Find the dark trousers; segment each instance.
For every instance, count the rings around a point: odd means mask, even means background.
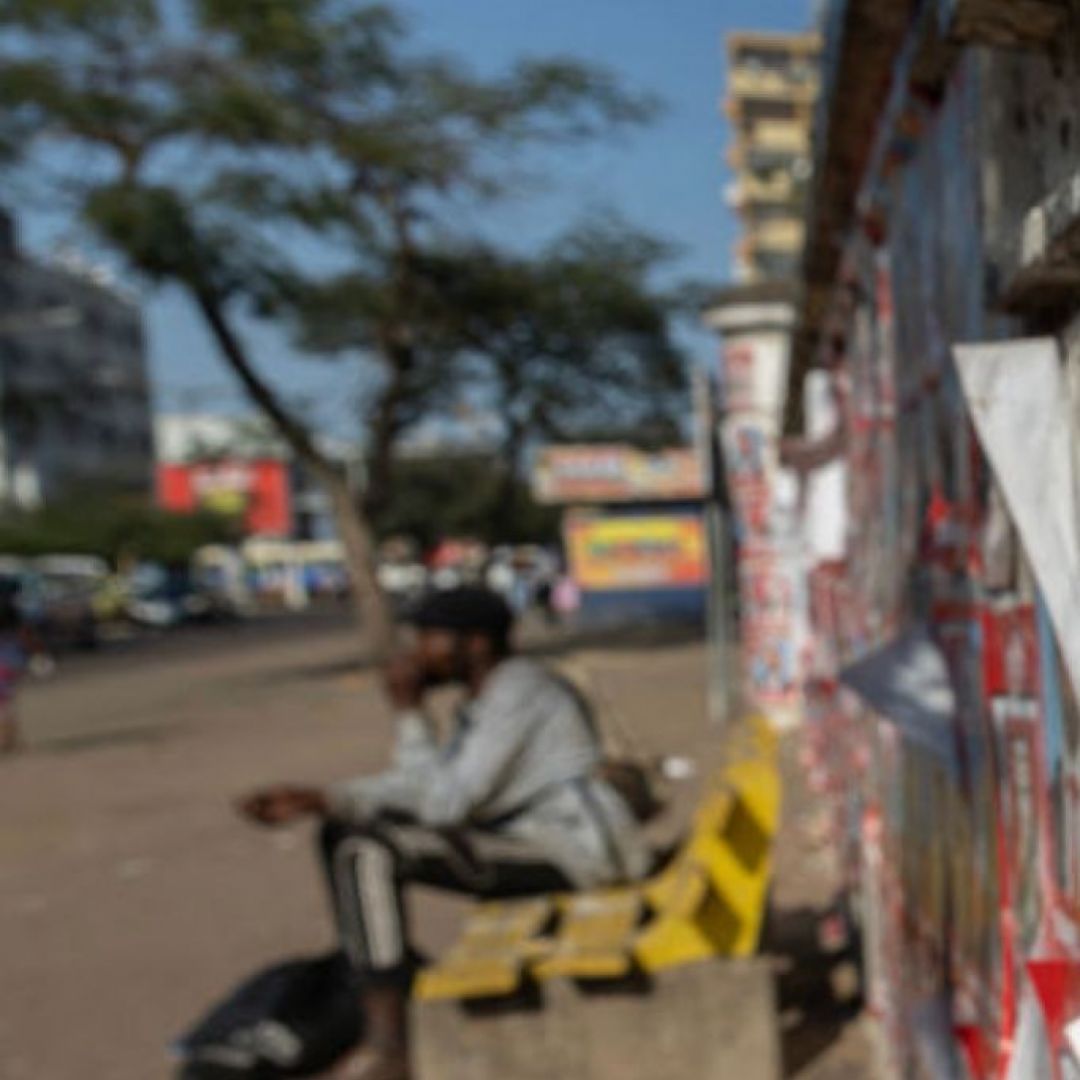
[[[449,834],[401,821],[379,820],[363,827],[328,822],[321,831],[320,849],[342,947],[363,984],[408,986],[413,970],[404,895],[407,885],[420,884],[482,899],[509,899],[571,890],[573,886],[562,871],[527,846],[497,834],[475,829]]]

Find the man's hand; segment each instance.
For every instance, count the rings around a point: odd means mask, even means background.
[[[425,691],[423,672],[418,659],[412,654],[404,653],[391,658],[384,667],[382,673],[384,689],[389,700],[397,709],[404,710],[414,709],[421,705]]]
[[[256,823],[269,827],[286,825],[308,816],[325,817],[328,811],[326,799],[322,792],[317,789],[283,785],[258,792],[240,801],[237,807],[240,813]]]

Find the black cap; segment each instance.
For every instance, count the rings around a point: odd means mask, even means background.
[[[420,629],[439,629],[465,633],[483,633],[498,641],[505,641],[513,627],[514,617],[508,605],[498,594],[482,587],[462,587],[449,590],[434,592],[425,597],[408,616],[406,621]]]

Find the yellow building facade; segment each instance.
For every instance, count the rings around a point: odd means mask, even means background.
[[[811,144],[814,112],[820,88],[819,62],[822,42],[817,34],[784,34],[739,32],[728,36],[728,91],[724,108],[732,133],[728,162],[735,175],[727,200],[742,222],[742,232],[732,256],[736,281],[751,283],[797,277],[805,233],[802,211],[811,170]]]

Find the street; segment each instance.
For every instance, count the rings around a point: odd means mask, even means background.
[[[31,749],[52,753],[97,744],[168,739],[176,735],[176,729],[212,716],[215,724],[223,706],[233,700],[249,705],[266,691],[272,696],[277,682],[295,677],[317,683],[320,675],[344,674],[356,668],[357,637],[348,608],[304,615],[279,615],[230,624],[185,627],[162,635],[147,635],[89,652],[72,652],[61,655],[56,678],[29,683],[24,699],[26,737]]]

